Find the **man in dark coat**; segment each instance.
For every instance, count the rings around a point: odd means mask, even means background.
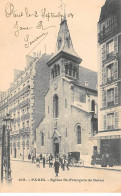
[[[56,176],[57,177],[58,177],[59,169],[60,166],[59,159],[56,159],[54,165]]]

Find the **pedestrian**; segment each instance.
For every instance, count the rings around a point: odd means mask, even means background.
[[[54,165],[56,176],[57,177],[58,177],[59,169],[60,165],[58,157],[57,159],[56,157]]]
[[[45,168],[45,155],[43,158],[43,168]]]
[[[63,156],[62,161],[62,169],[64,172],[65,168],[65,160]]]
[[[67,159],[65,159],[65,165],[67,169],[68,171],[69,169],[69,164]]]
[[[34,156],[32,154],[32,163],[34,163]]]
[[[39,169],[40,167],[40,160],[38,156],[36,159],[36,165]]]

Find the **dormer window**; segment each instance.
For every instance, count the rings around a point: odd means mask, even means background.
[[[60,49],[62,40],[61,37],[59,37],[58,42],[58,49]]]

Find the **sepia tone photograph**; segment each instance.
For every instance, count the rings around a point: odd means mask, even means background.
[[[1,59],[0,68],[0,193],[121,193],[121,87],[121,0],[50,0],[9,0],[1,0],[0,7],[1,20],[0,46]]]

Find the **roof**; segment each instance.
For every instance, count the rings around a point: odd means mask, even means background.
[[[106,0],[105,4],[104,5],[101,9],[101,12],[99,22],[103,20],[109,16],[109,15],[113,15],[112,14],[117,12],[117,8],[120,6],[116,7],[115,8],[114,3],[116,6],[117,3],[121,3],[121,0]]]
[[[97,90],[97,72],[90,70],[87,68],[80,66],[79,67],[79,81],[78,85],[84,87],[86,87],[90,89],[98,91]]]
[[[48,63],[52,61],[52,59],[53,59],[60,54],[64,54],[64,52],[67,56],[67,54],[72,56],[78,59],[78,60],[80,64],[81,60],[80,58],[74,50],[70,34],[67,23],[67,19],[66,21],[65,19],[61,22],[59,31],[57,39],[55,51],[49,62],[46,64],[50,64]]]

